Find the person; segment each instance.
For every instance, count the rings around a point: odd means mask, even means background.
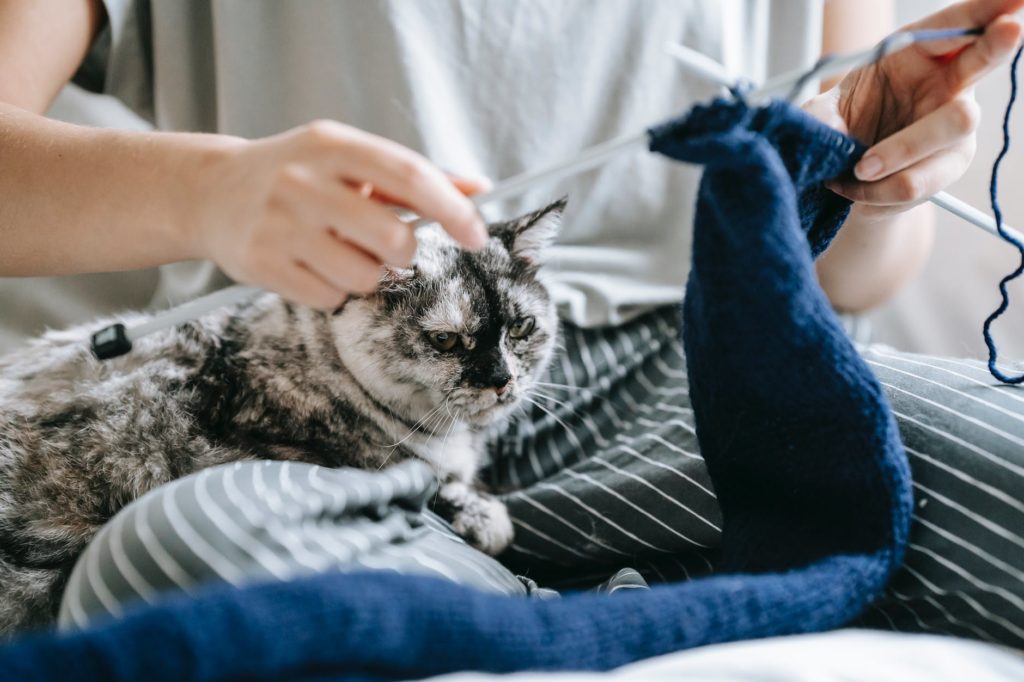
[[[384,204],[398,203],[437,221],[469,249],[481,241],[481,218],[465,196],[487,186],[475,177],[500,178],[568,157],[584,148],[671,116],[715,94],[713,87],[679,71],[661,52],[666,39],[680,41],[753,78],[808,66],[820,52],[864,47],[889,32],[893,3],[882,1],[711,2],[479,3],[460,1],[338,3],[105,0],[44,0],[0,4],[0,62],[12,76],[0,83],[0,224],[4,238],[0,274],[21,277],[163,266],[160,296],[196,294],[229,278],[273,289],[291,300],[326,309],[373,286],[383,264],[407,264],[416,246],[412,234]],[[557,192],[572,197],[547,277],[564,321],[565,346],[549,373],[551,415],[539,409],[494,439],[489,477],[505,496],[516,523],[517,541],[501,561],[550,584],[596,583],[627,556],[647,581],[692,577],[709,571],[721,523],[696,442],[675,313],[683,288],[698,170],[635,154],[554,186],[537,187],[493,209],[495,216],[533,209]],[[1019,397],[987,386],[982,365],[869,349],[864,355],[888,390],[913,466],[918,508],[906,566],[865,619],[872,626],[958,635],[1024,647],[1021,476]],[[914,46],[844,78],[804,104],[810,113],[871,145],[852,178],[830,188],[856,202],[848,223],[817,265],[822,286],[838,310],[859,312],[887,298],[924,263],[933,230],[925,199],[960,176],[973,155],[979,113],[970,88],[983,75],[1007,61],[1020,39],[1019,0],[967,0],[923,19],[916,28],[984,26],[983,35]],[[117,96],[157,126],[159,133],[87,129],[51,121],[41,115],[67,80]],[[65,595],[65,617],[80,624],[145,595],[109,553],[131,524],[120,524],[92,544],[106,588],[74,576]],[[218,575],[189,553],[186,586]],[[130,507],[135,515],[159,514],[161,492]],[[190,517],[193,531],[218,537],[214,520]],[[480,581],[504,568],[470,557]],[[5,314],[3,324],[28,326],[30,316]],[[402,553],[396,537],[381,554]]]

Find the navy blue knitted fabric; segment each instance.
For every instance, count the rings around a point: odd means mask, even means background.
[[[723,512],[724,571],[779,570],[832,553],[872,554],[883,545],[902,546],[910,514],[909,474],[897,428],[879,383],[854,349],[816,280],[812,258],[825,249],[849,212],[850,203],[825,189],[821,182],[848,170],[864,151],[862,145],[780,102],[753,111],[740,102],[720,102],[654,132],[652,149],[680,160],[706,165],[698,199],[691,270],[683,306],[683,339],[698,437]],[[876,565],[898,560],[898,553]]]
[[[494,596],[438,580],[385,573],[334,574],[238,589],[214,587],[196,597],[177,597],[76,635],[33,635],[0,650],[0,680],[303,680],[410,679],[459,670],[511,671],[607,669],[651,656],[712,643],[835,628],[852,620],[879,594],[901,558],[910,518],[910,481],[896,429],[878,384],[853,350],[815,281],[811,254],[822,251],[842,222],[849,206],[820,187],[821,181],[847,170],[862,148],[783,103],[755,111],[733,101],[696,109],[682,121],[650,131],[652,150],[707,166],[698,201],[691,274],[684,306],[684,333],[700,442],[724,512],[723,563],[719,576],[614,595],[578,594],[550,601]]]

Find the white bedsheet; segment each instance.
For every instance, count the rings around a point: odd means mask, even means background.
[[[891,633],[865,630],[845,630],[836,632],[724,644],[659,657],[604,673],[528,673],[505,676],[467,673],[431,678],[435,682],[482,682],[500,679],[505,682],[610,682],[699,680],[707,682],[1024,682],[1024,655],[994,646],[947,637]]]

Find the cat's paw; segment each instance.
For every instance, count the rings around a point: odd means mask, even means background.
[[[491,497],[477,496],[465,504],[455,515],[452,521],[452,525],[456,532],[473,546],[490,555],[494,556],[502,552],[512,541],[514,534],[513,526],[506,507],[501,501]]]

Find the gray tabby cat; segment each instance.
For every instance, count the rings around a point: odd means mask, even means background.
[[[330,467],[351,466],[376,470],[404,458],[419,458],[433,465],[440,486],[435,507],[471,543],[493,555],[509,544],[514,532],[504,505],[473,485],[482,454],[482,431],[511,413],[549,362],[558,325],[550,295],[536,277],[542,251],[555,235],[564,199],[534,213],[490,226],[490,244],[480,253],[463,252],[437,228],[421,230],[419,251],[411,269],[387,270],[375,294],[352,298],[332,314],[292,305],[271,294],[138,341],[130,355],[102,362],[91,356],[87,340],[99,323],[50,334],[21,351],[0,359],[0,635],[51,623],[71,566],[100,527],[120,509],[154,487],[206,467],[247,459],[297,460]]]

